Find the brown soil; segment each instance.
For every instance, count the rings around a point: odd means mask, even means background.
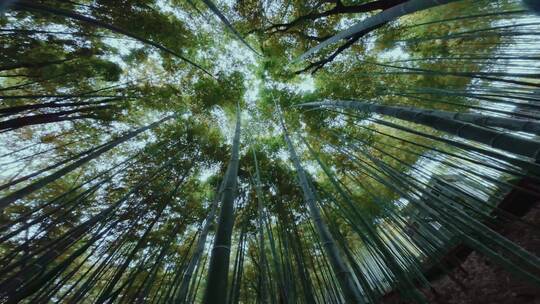
[[[451,304],[536,304],[540,304],[540,287],[537,286],[511,274],[475,251],[465,256],[462,263],[448,274],[431,281],[434,290],[420,289],[430,303]],[[533,227],[514,221],[495,228],[498,232],[536,255],[540,254],[540,234]],[[540,225],[540,206],[537,202],[522,218],[527,222]],[[401,300],[397,293],[390,293],[380,302],[386,304],[404,304],[409,302]]]

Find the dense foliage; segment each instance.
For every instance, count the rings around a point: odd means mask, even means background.
[[[429,286],[424,271],[434,265],[446,271],[442,257],[455,244],[465,244],[532,284],[540,284],[540,259],[492,230],[493,225],[514,218],[497,207],[508,191],[522,191],[538,196],[538,188],[524,189],[514,184],[524,179],[540,181],[540,76],[540,21],[533,1],[503,0],[366,0],[245,0],[213,2],[209,0],[16,0],[0,2],[0,303],[379,303],[392,290],[410,302],[426,302],[419,288]]]

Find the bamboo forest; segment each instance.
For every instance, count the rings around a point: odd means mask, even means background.
[[[0,303],[201,303],[208,304],[371,303],[507,304],[540,303],[540,0],[0,0]]]

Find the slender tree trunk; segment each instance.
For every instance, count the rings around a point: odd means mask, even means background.
[[[275,24],[266,29],[266,31],[271,31],[271,33],[280,32],[285,32],[303,23],[321,18],[337,15],[345,14],[364,13],[379,10],[385,10],[402,3],[409,0],[378,0],[356,5],[344,5],[339,1],[331,1],[337,3],[332,9],[322,12],[313,12],[299,17],[288,23]]]
[[[21,113],[26,111],[47,108],[77,107],[89,105],[102,104],[109,103],[115,101],[128,99],[130,97],[126,97],[120,96],[122,97],[116,97],[93,101],[79,102],[58,103],[54,102],[43,103],[31,104],[16,106],[9,107],[0,109],[0,116],[4,117],[13,115]]]
[[[56,112],[58,113],[37,114],[35,115],[25,116],[4,121],[0,121],[0,130],[15,130],[26,126],[42,124],[46,124],[55,122],[75,120],[77,119],[90,118],[95,116],[91,114],[83,114],[81,113],[98,111],[113,108],[109,105],[104,106],[97,106],[71,110]],[[74,113],[81,114],[77,116],[66,116]]]
[[[234,220],[234,203],[236,196],[236,189],[239,160],[240,130],[241,125],[240,118],[240,109],[237,105],[237,117],[235,134],[232,147],[231,157],[228,168],[220,215],[213,248],[212,248],[210,264],[208,272],[207,284],[203,302],[207,304],[221,303],[227,298],[228,286],[228,279],[231,239]]]
[[[71,57],[73,58],[69,58],[58,60],[39,62],[26,62],[11,64],[0,66],[0,71],[4,71],[9,70],[21,68],[40,68],[48,66],[62,63],[75,59],[75,57]]]
[[[205,220],[204,226],[202,227],[201,231],[196,247],[195,251],[189,262],[185,272],[185,274],[182,278],[181,284],[178,291],[177,296],[175,303],[185,303],[187,299],[188,291],[192,278],[194,271],[196,267],[199,263],[205,247],[206,242],[210,229],[213,225],[218,203],[222,198],[222,193],[226,180],[224,179],[221,184],[216,193],[210,210]]]
[[[39,275],[28,280],[20,280],[23,278],[19,277],[10,282],[14,283],[19,282],[19,286],[8,288],[9,299],[7,303],[17,303],[30,296],[48,283],[54,282],[53,278],[62,272],[91,246],[95,242],[102,237],[118,223],[116,222],[109,227],[94,236],[81,247],[76,250],[60,263],[48,272]],[[30,276],[36,272],[23,272],[23,277],[32,277]],[[17,290],[17,294],[11,294],[9,293]]]
[[[402,16],[433,7],[457,1],[459,0],[411,0],[406,2],[389,8],[378,14],[361,21],[349,28],[342,31],[309,50],[300,56],[299,60],[303,60],[321,49],[340,40],[352,37],[356,34],[370,28],[373,28],[380,24],[386,23],[394,20]]]
[[[151,270],[146,276],[139,288],[134,297],[137,303],[144,303],[144,301],[148,295],[156,277],[160,266],[163,264],[163,260],[165,256],[169,253],[171,245],[173,245],[175,238],[180,230],[184,225],[185,221],[185,217],[181,223],[177,223],[168,238],[165,245],[161,249]],[[124,302],[121,299],[120,302]]]
[[[267,263],[266,258],[264,238],[264,217],[263,196],[260,183],[260,175],[257,157],[254,149],[252,149],[256,171],[255,190],[256,188],[258,216],[257,218],[258,230],[258,237],[260,256],[260,267],[261,271],[259,275],[261,279],[260,281],[261,285],[259,295],[260,293],[260,302],[264,304],[268,302],[268,297],[267,299],[268,292],[266,267]]]
[[[211,0],[202,0],[206,5],[225,25],[241,42],[253,52],[257,55],[261,56],[260,55],[252,46],[248,44],[242,36],[236,29],[214,4]]]
[[[540,142],[486,128],[466,122],[453,119],[448,113],[440,113],[440,111],[430,111],[418,109],[380,105],[362,102],[350,101],[335,101],[333,102],[318,102],[301,104],[300,106],[309,107],[318,107],[341,108],[351,109],[369,113],[375,113],[394,117],[415,123],[421,124],[470,140],[485,144],[497,149],[532,158],[536,160],[540,155]],[[513,123],[509,118],[506,122]],[[516,127],[520,123],[515,123]]]
[[[327,256],[333,271],[336,276],[345,299],[346,303],[364,303],[363,297],[360,292],[348,267],[341,255],[335,241],[329,231],[321,215],[320,211],[316,205],[316,199],[314,194],[310,188],[306,174],[302,167],[298,157],[290,139],[282,117],[280,117],[282,127],[284,134],[284,138],[289,150],[290,157],[297,172],[299,183],[302,189],[303,195],[312,220],[316,228],[317,233],[323,244]]]
[[[114,288],[124,274],[131,261],[135,258],[135,254],[146,244],[147,238],[149,234],[152,230],[154,226],[161,216],[167,204],[163,203],[158,212],[150,223],[145,230],[144,234],[140,238],[137,242],[135,247],[133,248],[128,256],[122,265],[116,270],[115,274],[100,296],[96,301],[96,303],[104,303],[107,301],[114,302],[119,292],[113,292]],[[117,289],[121,290],[122,288]]]
[[[74,98],[109,98],[120,97],[113,95],[90,95],[91,91],[86,93],[74,94],[35,94],[13,95],[0,95],[0,99],[6,100],[13,99],[32,99],[53,98],[65,99]],[[93,92],[97,92],[100,90],[92,91]]]
[[[70,172],[80,167],[86,163],[98,157],[114,148],[120,144],[134,137],[147,130],[155,127],[166,121],[178,116],[174,114],[146,126],[125,134],[121,137],[112,141],[100,149],[89,154],[73,163],[66,166],[61,169],[26,186],[21,189],[14,192],[1,198],[0,199],[0,211],[19,199],[20,199],[33,192],[39,190]]]
[[[99,214],[92,219],[75,228],[72,234],[51,246],[48,251],[31,262],[33,263],[26,267],[15,274],[10,276],[0,283],[0,296],[4,297],[5,296],[11,300],[15,298],[22,299],[30,294],[27,294],[28,286],[33,286],[35,279],[41,278],[48,265],[74,243],[80,239],[88,230],[95,223],[108,214],[110,207]],[[26,262],[23,260],[14,264],[2,269],[2,276],[6,276],[9,272],[10,267],[12,269],[18,265],[22,265]],[[96,234],[96,236],[101,236],[107,231],[116,225],[117,221],[111,225],[111,226]],[[95,241],[96,237],[91,239]]]

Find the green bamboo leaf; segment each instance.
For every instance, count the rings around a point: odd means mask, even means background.
[[[23,0],[13,2],[12,9],[19,10],[33,10],[58,15],[88,23],[97,26],[128,36],[143,43],[154,47],[164,52],[179,58],[214,78],[214,75],[198,64],[175,51],[172,50],[160,44],[135,34],[129,32],[117,26],[100,21],[96,19],[73,12],[58,8],[47,6],[41,4]]]

